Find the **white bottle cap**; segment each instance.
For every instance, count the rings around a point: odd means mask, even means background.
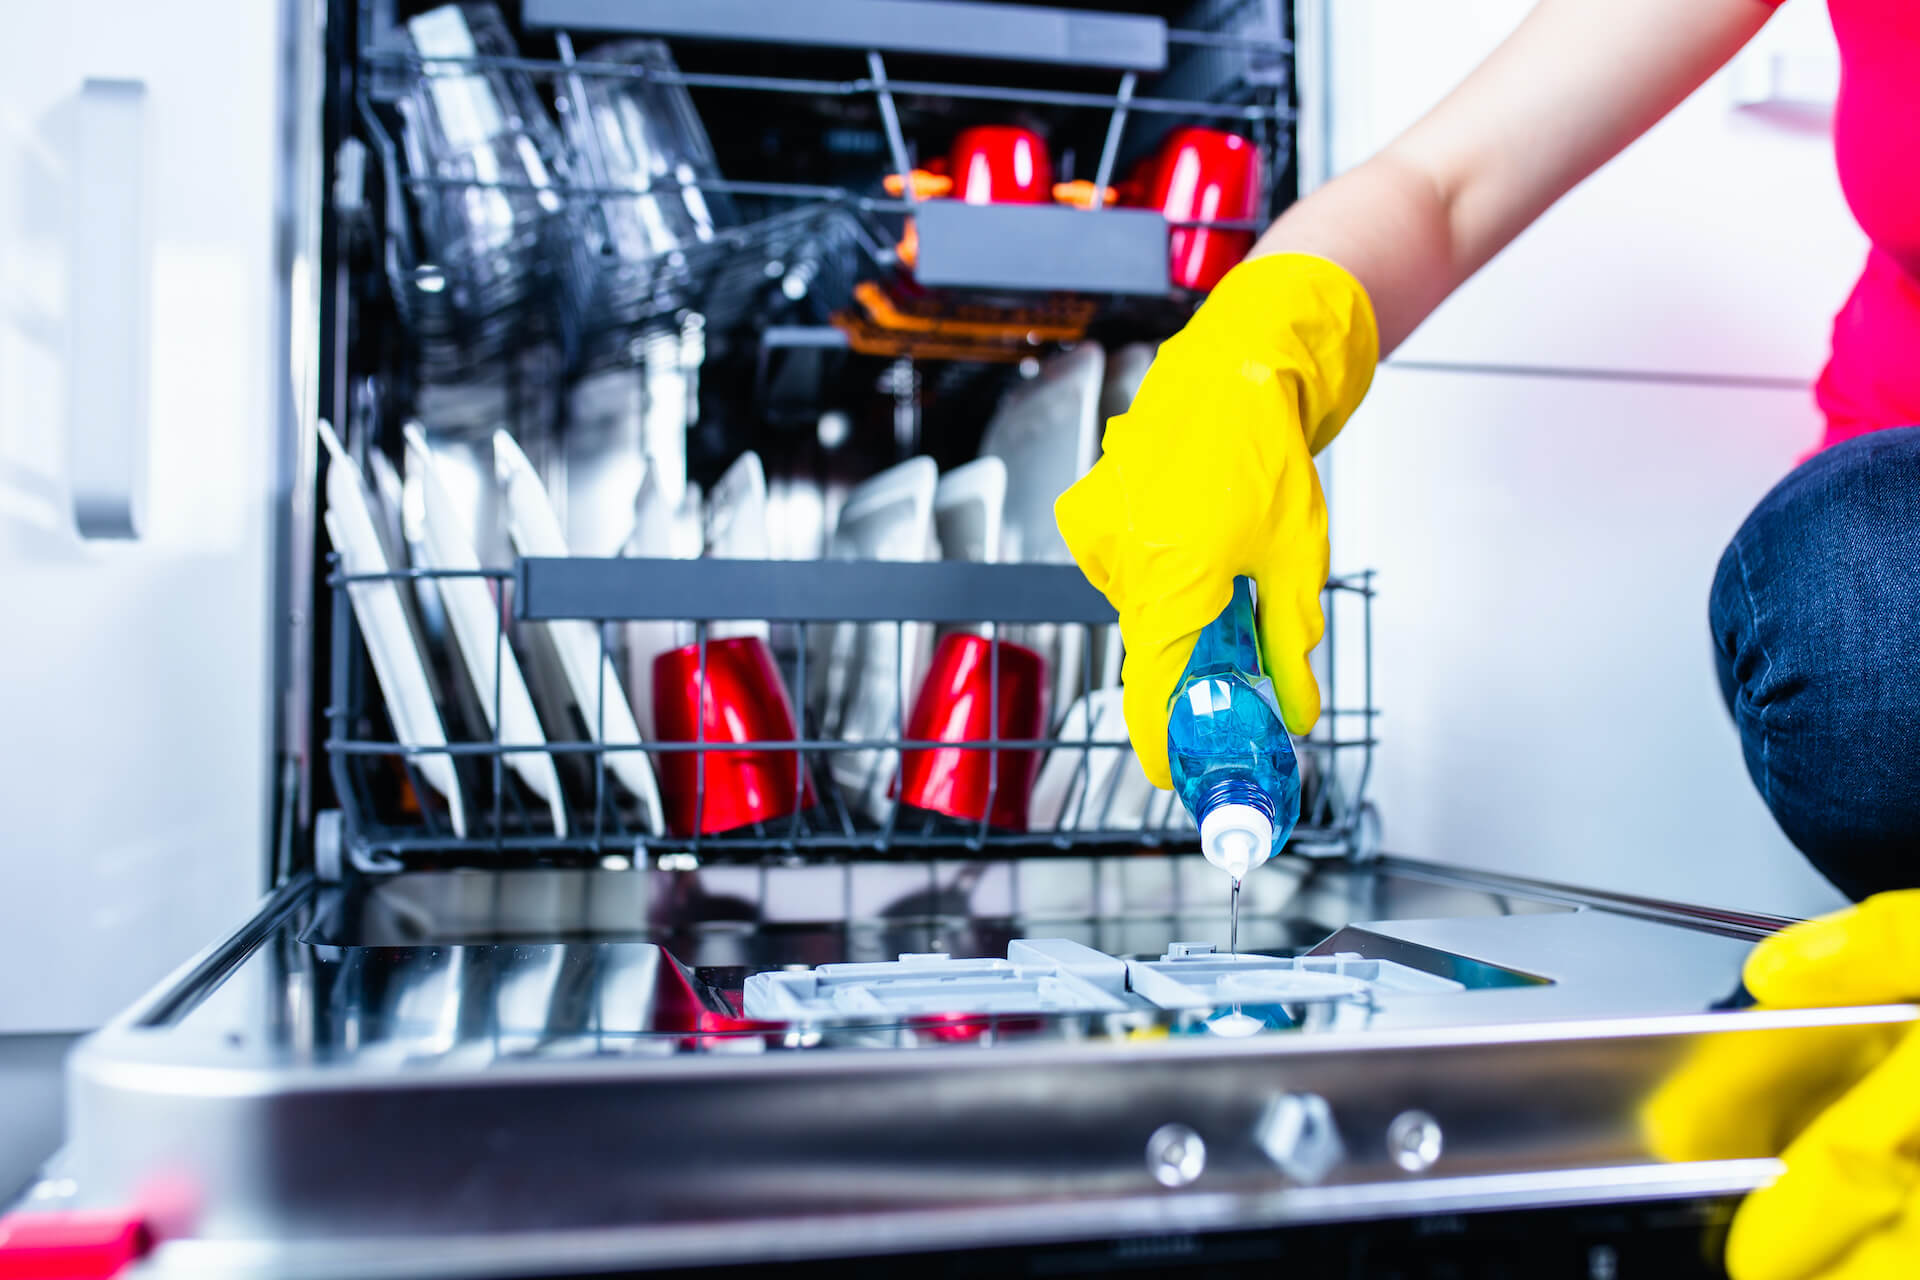
[[[1271,820],[1257,808],[1246,804],[1227,803],[1210,810],[1201,821],[1200,835],[1202,852],[1208,861],[1221,868],[1236,879],[1240,879],[1270,857],[1273,834]]]

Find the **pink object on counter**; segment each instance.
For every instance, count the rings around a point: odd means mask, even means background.
[[[0,1216],[0,1280],[104,1280],[117,1275],[148,1252],[152,1242],[151,1232],[143,1216],[116,1211],[64,1211],[39,1213],[25,1212]]]

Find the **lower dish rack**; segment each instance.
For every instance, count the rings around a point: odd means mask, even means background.
[[[1113,610],[1072,565],[884,562],[522,558],[510,568],[355,572],[334,558],[328,756],[339,807],[339,852],[362,870],[569,865],[693,867],[703,862],[794,862],[1192,848],[1198,835],[1174,796],[1151,788],[1129,746],[1119,704],[1119,638]],[[1326,637],[1316,657],[1326,710],[1313,733],[1297,741],[1303,773],[1302,818],[1288,848],[1312,856],[1366,855],[1376,823],[1365,798],[1376,740],[1371,671],[1372,573],[1332,578],[1325,591]],[[385,679],[366,642],[369,586],[402,598],[445,729],[441,740],[397,731]],[[461,662],[449,617],[450,594],[484,589],[491,663]]]

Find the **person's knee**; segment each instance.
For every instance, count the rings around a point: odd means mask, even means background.
[[[1920,881],[1920,656],[1920,428],[1869,435],[1825,452],[1795,471],[1759,504],[1728,548],[1715,579],[1710,609],[1722,680],[1756,784],[1788,836],[1841,888],[1855,894]]]

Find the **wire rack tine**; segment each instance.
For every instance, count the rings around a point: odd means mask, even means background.
[[[698,690],[695,713],[695,747],[704,748],[708,700],[714,696],[710,685],[709,658],[709,623],[705,618],[695,621],[695,640],[697,652]],[[699,749],[695,753],[695,796],[693,809],[691,851],[697,857],[701,849],[706,827],[707,750]]]
[[[605,677],[610,664],[605,624],[597,621],[593,626],[596,638],[595,707],[593,738],[601,749],[594,753],[594,812],[593,833],[595,854],[604,854],[603,827],[609,796],[606,747],[605,712],[609,693]]]
[[[991,744],[997,744],[1001,733],[1001,688],[1000,684],[1001,654],[1001,642],[995,637],[996,629],[990,625],[987,629],[989,662],[988,739]],[[987,763],[987,792],[978,823],[978,838],[982,848],[990,829],[999,780],[1000,748],[996,745],[986,747]]]
[[[796,747],[793,754],[794,781],[788,830],[789,839],[797,839],[801,827],[808,773],[807,753]],[[807,660],[807,625],[801,624],[791,628],[796,636],[796,669],[795,686],[800,692],[802,707],[802,720],[797,727],[799,732],[805,734],[804,707],[808,683]]]
[[[904,738],[905,671],[906,621],[897,620],[891,623],[894,630],[893,659],[894,672],[893,687],[894,703],[891,722],[892,730],[889,736],[897,741]],[[896,786],[893,801],[885,805],[885,818],[882,832],[875,844],[876,849],[883,850],[891,847],[904,798]],[[877,770],[885,767],[884,762],[890,753],[894,760],[894,779],[898,780],[903,756],[898,745],[890,752],[883,745],[875,756],[873,768]],[[889,624],[881,623],[876,629],[883,628]]]

